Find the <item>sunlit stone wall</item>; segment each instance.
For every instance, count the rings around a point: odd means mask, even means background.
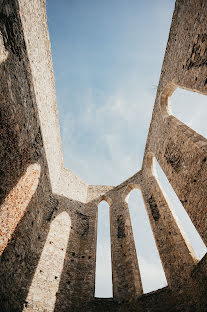
[[[144,156],[142,169],[132,177],[115,187],[101,186],[89,186],[63,166],[50,46],[46,18],[45,0],[0,0],[0,74],[1,78],[0,91],[0,112],[1,122],[0,137],[1,179],[0,194],[2,234],[0,277],[0,303],[1,311],[82,311],[107,311],[206,311],[206,271],[207,260],[206,255],[199,261],[195,256],[170,210],[162,190],[153,171],[152,163],[153,157],[157,159],[205,244],[207,243],[206,223],[207,191],[207,140],[201,136],[170,114],[169,103],[170,97],[177,86],[202,93],[207,95],[207,53],[207,3],[203,0],[177,0],[156,98]],[[135,187],[141,190],[168,284],[167,288],[143,295],[142,285],[126,197]],[[106,200],[110,207],[110,218],[113,292],[113,296],[110,300],[94,298],[96,257],[97,217],[97,207],[102,200]]]

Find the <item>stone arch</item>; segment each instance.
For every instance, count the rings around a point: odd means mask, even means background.
[[[172,81],[170,82],[168,82],[161,93],[159,102],[160,106],[161,113],[164,120],[171,115],[175,116],[172,114],[171,105],[171,97],[176,90],[176,89],[180,89],[195,93],[201,94],[207,96],[207,94],[206,92],[202,92],[198,90],[191,89],[184,86],[179,85]]]
[[[164,119],[171,115],[170,98],[170,97],[173,93],[177,87],[175,83],[173,82],[169,82],[165,87],[161,93],[160,98],[160,107],[163,118]]]
[[[183,88],[178,86],[171,96],[171,100],[172,114],[175,119],[176,119],[177,123],[183,123],[187,127],[186,130],[187,131],[193,130],[199,135],[206,139],[207,135],[206,126],[207,111],[206,108],[207,98],[205,93],[198,92],[190,89]]]
[[[154,153],[152,152],[148,152],[146,155],[144,162],[144,164],[143,168],[145,172],[146,175],[148,176],[152,176],[153,174],[153,177],[156,173],[154,171],[153,163]]]
[[[125,190],[122,194],[122,201],[126,202],[127,204],[128,202],[128,200],[131,192],[135,189],[139,189],[139,190],[141,189],[139,185],[140,184],[133,183],[129,183],[131,184],[128,184]]]
[[[97,206],[103,201],[107,202],[109,206],[109,208],[112,204],[112,199],[107,195],[102,195],[99,199],[97,205]]]

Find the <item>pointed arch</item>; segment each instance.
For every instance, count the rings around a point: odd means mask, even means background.
[[[168,117],[171,113],[170,97],[176,89],[177,86],[172,82],[169,82],[165,87],[161,94],[160,99],[160,107],[162,115],[164,119]]]
[[[110,227],[110,219],[109,204],[103,199],[98,206],[98,211],[97,232],[97,236],[96,259],[96,268],[95,291],[95,297],[102,297],[106,298],[109,297],[113,297],[112,282],[112,274],[111,251]]]
[[[178,86],[173,82],[169,82],[164,89],[161,94],[160,99],[160,107],[163,118],[165,119],[171,115],[175,117],[178,123],[180,121],[186,125],[191,129],[205,138],[207,137],[206,121],[207,115],[207,109],[206,107],[207,103],[207,99],[206,94],[200,93],[196,91],[184,88]]]
[[[100,198],[99,203],[98,201],[98,206],[101,202],[105,202],[110,206],[112,204],[112,200],[109,196],[105,195],[102,195]]]

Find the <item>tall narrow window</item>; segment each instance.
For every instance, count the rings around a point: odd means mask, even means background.
[[[204,255],[206,253],[207,249],[192,222],[186,211],[180,201],[171,185],[162,169],[156,159],[154,157],[153,166],[154,164],[155,173],[158,179],[158,181],[162,188],[165,194],[166,199],[171,210],[171,211],[177,219],[182,227],[184,231],[187,235],[188,239],[197,255],[197,256],[200,260]]]
[[[142,195],[140,190],[136,189],[131,192],[128,200],[128,204],[130,213],[132,226],[136,249],[138,257],[140,271],[143,287],[144,293],[146,293],[163,287],[167,285],[167,283],[164,272],[159,255],[149,221],[148,217],[143,200]]]
[[[200,94],[196,92],[185,90],[186,89],[177,88],[171,97],[171,107],[173,115],[198,133],[207,138],[207,128],[206,124],[207,114],[207,96]]]
[[[111,253],[110,230],[110,226],[109,205],[103,200],[98,207],[98,218],[97,239],[96,262],[96,271],[95,294],[96,297],[103,297],[105,298],[113,296],[112,287],[112,276]]]
[[[71,220],[67,212],[62,212],[52,221],[45,245],[42,252],[38,265],[33,278],[26,301],[27,302],[23,311],[31,311],[35,310],[44,311],[54,311],[56,299],[56,294],[58,290],[67,246],[70,232],[71,224]]]

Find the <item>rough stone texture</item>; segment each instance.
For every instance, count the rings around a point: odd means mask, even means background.
[[[206,291],[207,287],[207,255],[198,261],[168,206],[153,169],[153,156],[157,159],[203,240],[207,244],[207,223],[206,219],[207,201],[207,140],[178,120],[170,114],[169,100],[176,87],[180,87],[207,94],[207,2],[203,0],[177,0],[173,17],[145,151],[142,169],[132,177],[117,186],[89,186],[69,170],[64,168],[61,147],[49,37],[47,27],[45,0],[0,0],[0,156],[1,162],[0,177],[1,181],[0,192],[0,249],[1,253],[0,280],[0,311],[54,311],[58,312],[71,311],[161,311],[207,311]],[[135,187],[141,190],[168,284],[166,288],[147,294],[143,294],[142,287],[127,201],[127,196]],[[102,200],[107,201],[110,207],[111,246],[112,260],[113,298],[109,299],[94,298],[96,261],[97,207]]]

